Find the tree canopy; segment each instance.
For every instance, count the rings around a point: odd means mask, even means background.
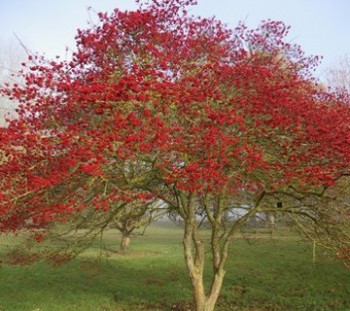
[[[348,172],[350,153],[349,123],[350,119],[349,100],[345,93],[338,94],[324,90],[312,76],[319,57],[306,57],[300,47],[285,41],[289,28],[283,22],[264,20],[257,29],[249,29],[242,23],[232,30],[215,18],[194,17],[185,10],[196,1],[172,0],[141,2],[137,10],[124,12],[117,9],[110,14],[98,13],[100,23],[88,29],[79,30],[76,37],[77,49],[71,60],[47,60],[37,55],[31,55],[21,74],[25,82],[2,88],[3,94],[20,102],[17,118],[0,132],[2,151],[0,221],[2,231],[21,229],[29,219],[39,225],[66,221],[75,214],[91,208],[108,213],[112,210],[122,209],[130,202],[160,201],[185,222],[185,257],[192,281],[197,310],[212,310],[220,291],[228,247],[238,226],[251,216],[263,210],[260,204],[265,196],[281,193],[300,201],[301,194],[320,194]],[[213,284],[207,296],[203,287],[204,255],[198,229],[202,215],[208,220],[212,229]],[[317,220],[317,207],[308,208],[304,204],[294,205],[290,202],[280,210]],[[223,225],[223,214],[237,200],[244,211],[229,229]]]

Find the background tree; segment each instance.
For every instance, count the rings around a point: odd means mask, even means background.
[[[120,243],[119,252],[126,253],[129,248],[130,240],[135,234],[135,230],[144,228],[142,232],[137,234],[143,234],[147,226],[151,224],[151,222],[165,214],[162,211],[162,207],[157,207],[163,204],[154,202],[140,203],[136,201],[129,204],[121,210],[119,215],[117,215],[112,225],[114,227],[121,233],[121,239]]]
[[[4,87],[5,83],[20,83],[18,75],[21,68],[21,62],[26,59],[25,51],[23,49],[20,45],[14,41],[10,41],[6,42],[0,42],[0,86]],[[13,101],[11,101],[6,98],[1,98],[0,109],[0,126],[6,126],[6,122],[5,119],[8,118],[12,119],[16,116],[15,109],[17,108],[17,104]]]
[[[344,55],[344,56],[340,58],[336,65],[332,68],[329,68],[326,73],[328,82],[328,85],[334,88],[335,87],[342,89],[345,89],[348,93],[350,90],[350,56],[348,55]]]
[[[257,29],[249,30],[242,23],[232,30],[216,20],[190,16],[185,9],[196,1],[145,1],[136,11],[122,12],[116,9],[112,14],[99,13],[100,24],[85,30],[79,30],[77,36],[77,50],[71,61],[49,61],[36,56],[29,60],[35,63],[24,76],[27,85],[2,90],[3,94],[20,101],[19,117],[1,132],[1,143],[8,160],[0,166],[2,180],[0,217],[2,230],[19,230],[28,219],[41,226],[68,221],[85,211],[89,215],[93,207],[100,212],[110,213],[113,217],[135,203],[147,204],[151,199],[161,201],[184,222],[184,252],[197,311],[214,310],[224,279],[228,250],[235,234],[248,219],[260,213],[277,212],[293,215],[297,224],[308,221],[318,227],[321,223],[331,247],[346,249],[348,240],[336,238],[344,232],[326,220],[328,208],[319,208],[317,204],[294,204],[309,198],[319,197],[347,171],[350,153],[349,125],[350,111],[346,94],[333,94],[322,91],[311,75],[318,57],[306,57],[299,47],[285,42],[288,29],[282,22],[265,21]],[[209,225],[211,235],[208,242],[200,229],[204,219]],[[284,201],[282,207],[268,204],[278,193]],[[224,221],[228,210],[234,210],[236,216],[233,222]],[[211,256],[211,272],[205,269],[206,249]],[[204,278],[207,273],[211,278],[209,289],[205,288]],[[101,231],[104,227],[97,223],[94,227]],[[236,199],[243,204],[232,205]]]

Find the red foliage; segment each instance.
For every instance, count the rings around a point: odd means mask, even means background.
[[[282,22],[264,21],[257,29],[249,30],[241,23],[233,31],[217,20],[192,17],[184,9],[196,1],[168,1],[164,0],[147,3],[135,11],[122,12],[116,9],[111,15],[99,13],[100,23],[90,29],[79,30],[76,38],[77,50],[70,61],[48,61],[38,56],[32,56],[21,74],[26,84],[1,89],[1,93],[19,102],[18,119],[10,122],[8,127],[0,132],[1,146],[4,156],[0,166],[1,186],[0,220],[2,230],[12,230],[21,227],[25,220],[34,218],[41,226],[52,221],[63,220],[72,213],[90,206],[107,210],[110,203],[117,201],[130,201],[139,196],[160,196],[159,185],[176,185],[178,190],[187,192],[228,191],[232,193],[245,189],[253,191],[272,190],[290,184],[301,187],[316,184],[331,184],[349,163],[349,135],[350,113],[347,98],[323,91],[312,77],[312,71],[317,63],[318,57],[306,57],[300,48],[284,41],[289,29]]]
[[[33,253],[25,252],[22,250],[14,249],[14,250],[5,255],[5,263],[9,265],[19,265],[23,266],[26,265],[30,265],[38,261],[40,257],[40,255],[36,253]]]
[[[53,267],[58,267],[63,265],[67,263],[72,260],[73,256],[71,254],[53,253],[48,257],[50,263],[51,263]]]
[[[339,250],[336,255],[343,262],[346,267],[346,268],[350,270],[350,248],[344,248],[340,250]]]

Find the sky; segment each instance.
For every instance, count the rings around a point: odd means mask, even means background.
[[[288,40],[301,45],[304,51],[309,55],[321,55],[325,58],[317,73],[321,78],[327,68],[334,66],[341,57],[350,52],[350,0],[198,0],[199,4],[191,8],[190,12],[195,15],[199,15],[207,17],[214,16],[233,27],[237,25],[238,21],[243,20],[250,27],[256,27],[261,20],[269,19],[282,21],[291,26],[291,30]],[[66,53],[66,48],[75,49],[74,37],[78,28],[87,28],[89,19],[95,19],[95,12],[104,11],[110,12],[115,8],[126,9],[130,10],[136,8],[134,0],[0,0],[0,43],[3,48],[10,44],[21,50],[17,37],[29,49],[34,52],[38,52],[52,58],[59,55],[65,59]],[[87,7],[91,7],[93,11],[88,11]]]

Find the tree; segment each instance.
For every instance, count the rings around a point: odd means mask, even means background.
[[[282,22],[264,21],[257,29],[249,30],[242,23],[232,30],[217,20],[189,16],[185,9],[196,2],[189,0],[155,1],[141,3],[137,11],[122,12],[117,9],[111,14],[99,13],[100,24],[85,30],[77,30],[77,50],[71,61],[48,61],[37,56],[29,60],[33,63],[24,76],[27,85],[2,90],[3,94],[20,101],[19,117],[1,132],[2,149],[7,156],[0,170],[2,176],[0,217],[2,230],[19,230],[28,219],[39,225],[68,221],[83,212],[94,209],[106,213],[119,213],[135,202],[147,204],[150,200],[159,200],[184,222],[184,255],[192,285],[196,311],[213,311],[223,283],[228,252],[234,235],[249,218],[261,213],[276,212],[292,215],[297,223],[308,222],[325,229],[330,246],[345,249],[349,246],[345,240],[336,238],[344,232],[327,222],[328,209],[318,208],[317,204],[300,204],[308,198],[318,198],[342,176],[348,173],[350,140],[349,129],[350,111],[346,94],[328,93],[320,88],[311,74],[319,58],[305,56],[299,47],[285,42],[288,29]],[[209,246],[212,262],[210,289],[204,287],[206,250]],[[200,226],[205,221],[210,225],[211,237],[208,245],[201,234]],[[227,210],[236,210],[234,221],[226,222]],[[267,203],[278,196],[284,203],[277,207]]]
[[[137,201],[131,203],[120,211],[120,214],[116,215],[116,217],[113,223],[114,227],[121,233],[121,238],[119,250],[120,253],[126,253],[129,248],[130,240],[133,236],[133,234],[136,229],[145,228],[155,219],[162,215],[156,205],[161,205],[160,203],[156,204],[157,203],[151,201],[146,203],[141,203]]]
[[[0,86],[4,86],[5,83],[18,83],[18,72],[21,68],[21,60],[25,60],[25,54],[23,50],[16,46],[14,42],[11,41],[7,42],[0,42],[1,46],[0,53]],[[15,113],[16,103],[8,100],[2,97],[0,105],[0,126],[6,126],[5,118],[13,118],[17,115]]]
[[[327,75],[328,83],[331,87],[335,87],[346,90],[348,93],[350,90],[350,56],[348,55],[344,55],[339,61],[337,65],[333,68],[329,68],[327,71]]]

